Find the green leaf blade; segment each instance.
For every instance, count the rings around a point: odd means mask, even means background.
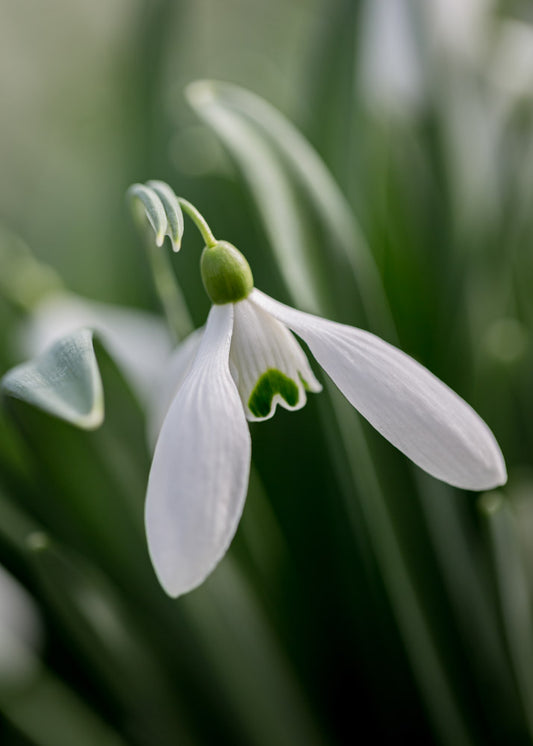
[[[335,263],[347,277],[352,277],[372,326],[390,339],[395,339],[395,327],[377,267],[351,207],[320,156],[294,125],[277,109],[255,94],[235,84],[212,80],[197,80],[186,87],[186,97],[197,115],[215,132],[238,165],[253,193],[272,245],[275,251],[288,288],[299,306],[315,313],[323,308],[322,278]],[[309,267],[311,258],[303,228],[297,190],[302,189],[311,210],[319,219],[328,238],[328,250],[321,252],[320,266]]]

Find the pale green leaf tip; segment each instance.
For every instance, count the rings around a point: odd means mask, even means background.
[[[501,509],[504,504],[504,497],[502,493],[498,491],[490,491],[482,494],[478,501],[478,507],[481,513],[487,516],[491,516],[497,513]]]
[[[209,79],[200,79],[187,85],[185,89],[185,95],[190,105],[194,108],[199,108],[213,101],[216,97],[216,81]]]
[[[42,531],[33,531],[26,537],[25,541],[27,549],[31,552],[39,552],[48,550],[50,547],[50,541],[48,535]]]
[[[185,87],[184,94],[190,105],[195,109],[200,109],[205,106],[218,102],[222,102],[231,105],[232,102],[239,102],[243,97],[258,99],[251,92],[239,85],[230,82],[214,79],[200,79],[190,83]]]
[[[96,430],[103,424],[105,417],[105,412],[103,394],[98,396],[91,411],[86,415],[78,417],[76,421],[71,421],[79,427],[86,430]]]
[[[104,406],[103,387],[93,345],[93,332],[87,329],[80,329],[60,339],[41,355],[8,371],[1,380],[0,389],[3,395],[20,400],[82,429],[93,430],[99,427],[104,421]]]

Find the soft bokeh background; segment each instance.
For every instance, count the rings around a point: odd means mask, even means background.
[[[0,742],[9,746],[212,744],[281,745],[380,743],[466,745],[530,744],[533,738],[533,418],[531,333],[533,325],[533,11],[530,3],[481,0],[153,0],[3,1],[0,7],[0,374],[21,359],[21,325],[45,290],[60,284],[83,297],[160,313],[142,238],[136,233],[124,194],[130,183],[162,178],[203,212],[217,236],[234,243],[248,256],[258,287],[278,298],[372,330],[416,357],[471,403],[493,429],[506,456],[510,479],[503,491],[480,496],[452,489],[422,474],[354,415],[331,389],[294,414],[281,411],[267,423],[252,426],[254,466],[245,514],[230,553],[203,587],[176,602],[165,598],[148,563],[141,512],[149,463],[143,411],[109,354],[98,349],[106,394],[106,423],[95,433],[81,432],[38,411],[7,402],[0,420],[0,565],[0,699]],[[188,223],[182,252],[171,260],[196,326],[203,323],[209,306],[197,272],[201,243]],[[183,94],[189,82],[206,78],[236,83],[270,103],[281,115],[252,98],[237,99],[225,86],[211,86],[209,102]],[[282,116],[291,121],[324,162],[318,161]]]

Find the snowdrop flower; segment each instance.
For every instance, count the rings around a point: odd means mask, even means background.
[[[198,586],[222,559],[236,531],[244,505],[250,469],[251,443],[247,422],[272,418],[277,405],[293,411],[304,406],[308,392],[319,392],[321,388],[293,332],[305,342],[314,358],[354,407],[397,448],[428,473],[452,485],[469,490],[486,490],[506,482],[504,458],[492,433],[473,409],[436,377],[409,356],[370,333],[290,308],[254,288],[251,270],[244,256],[230,243],[214,240],[205,247],[201,261],[202,282],[213,303],[204,331],[194,333],[177,351],[170,367],[174,378],[173,395],[157,440],[147,489],[146,522],[149,550],[156,573],[166,593],[175,597]]]

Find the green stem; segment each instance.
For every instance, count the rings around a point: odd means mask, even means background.
[[[194,328],[181,288],[176,280],[170,261],[168,253],[161,247],[155,246],[152,241],[147,241],[147,252],[156,290],[162,305],[170,329],[176,341],[180,341],[191,332]]]
[[[188,201],[182,198],[177,197],[180,206],[193,221],[204,239],[206,246],[211,248],[217,244],[217,242],[209,226],[204,218],[196,208]]]

